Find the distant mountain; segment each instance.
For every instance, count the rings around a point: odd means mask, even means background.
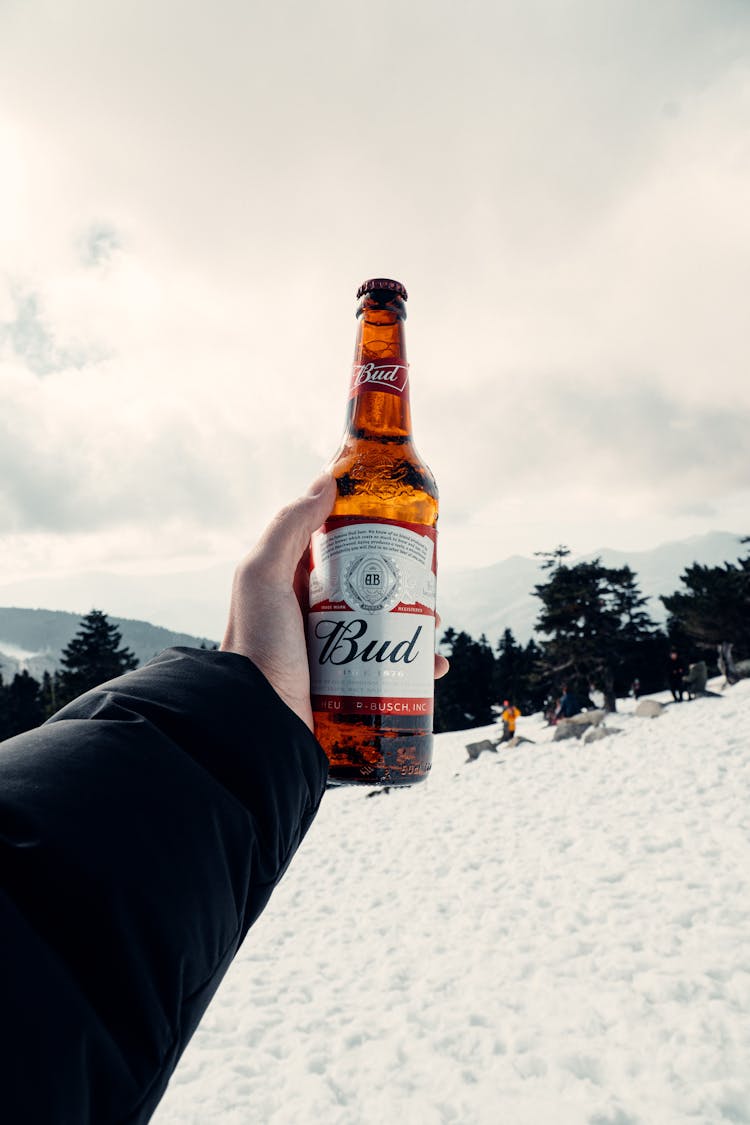
[[[95,607],[121,619],[156,622],[165,628],[201,636],[222,636],[226,623],[234,564],[226,561],[199,570],[139,575],[126,575],[102,571],[26,579],[0,585],[0,605],[34,608],[52,607],[81,616]]]
[[[41,651],[48,665],[73,636],[82,615],[93,607],[100,608],[121,627],[125,641],[143,660],[171,644],[196,644],[203,637],[221,637],[225,625],[234,564],[226,561],[201,570],[152,575],[120,575],[98,571],[47,579],[35,578],[0,586],[0,602],[7,606],[37,607],[54,604],[69,613],[35,610],[39,618],[25,617],[26,626],[16,633],[10,610],[0,610],[0,653],[7,652],[6,667],[32,660]],[[540,607],[532,589],[545,578],[537,559],[515,556],[481,569],[439,573],[438,600],[443,629],[450,625],[478,637],[483,631],[493,646],[508,626],[523,644],[530,639]],[[737,534],[714,532],[636,553],[605,548],[580,557],[589,560],[599,556],[605,565],[620,566],[627,563],[637,574],[642,592],[651,598],[648,607],[654,620],[661,623],[665,615],[657,595],[669,594],[679,587],[681,574],[693,561],[712,566],[734,561],[746,552]],[[146,624],[156,620],[170,629]],[[24,651],[13,657],[12,646]],[[52,619],[57,617],[60,628],[52,627]],[[140,635],[138,629],[153,631]]]
[[[484,632],[491,644],[495,644],[506,628],[511,628],[517,640],[525,644],[531,637],[541,603],[533,593],[534,587],[546,579],[537,559],[515,556],[484,568],[439,575],[438,600],[443,629],[450,626],[478,637]],[[646,608],[655,622],[662,623],[667,617],[659,596],[670,594],[679,588],[681,575],[694,561],[712,567],[735,561],[746,553],[739,536],[724,532],[716,532],[665,544],[649,551],[629,552],[603,548],[567,562],[590,561],[599,557],[605,566],[617,567],[628,565],[637,575],[641,592],[650,598]]]
[[[25,668],[39,680],[46,670],[52,672],[58,666],[61,653],[79,629],[82,615],[61,611],[0,607],[0,670],[6,683],[17,672]],[[202,642],[211,647],[215,642],[208,639],[171,631],[144,621],[109,617],[110,622],[120,630],[124,644],[133,651],[140,663],[144,663],[166,648],[177,645],[199,648]]]

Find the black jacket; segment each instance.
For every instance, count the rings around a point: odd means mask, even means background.
[[[265,905],[315,815],[324,790],[328,764],[317,742],[249,660],[236,654],[173,648],[146,665],[80,697],[41,727],[0,744],[0,1025],[5,1041],[0,1047],[0,1120],[6,1125],[103,1125],[147,1122],[176,1064],[247,931]]]

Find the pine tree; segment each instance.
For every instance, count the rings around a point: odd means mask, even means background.
[[[8,690],[4,683],[2,674],[0,671],[0,741],[10,736],[10,728],[8,712]]]
[[[457,633],[449,628],[442,638],[441,645],[449,645],[451,666],[450,674],[437,682],[435,693],[435,732],[464,729],[492,723],[494,658],[491,647],[483,634],[477,642],[466,632]]]
[[[536,629],[550,638],[543,643],[543,670],[546,674],[548,688],[552,690],[563,680],[567,680],[578,694],[586,698],[591,685],[604,692],[606,709],[615,710],[616,691],[626,688],[639,645],[653,637],[655,629],[643,607],[648,600],[639,593],[634,573],[627,567],[605,568],[598,559],[569,566],[559,561],[547,582],[536,586],[535,593],[543,603]],[[548,554],[558,558],[561,547]]]
[[[735,656],[750,657],[750,553],[735,564],[727,563],[716,568],[693,563],[680,578],[685,589],[660,598],[670,615],[670,627],[672,631],[681,630],[703,647],[708,648],[727,643],[736,647]],[[750,543],[750,538],[743,538],[742,543]]]
[[[108,621],[106,614],[98,610],[92,610],[82,621],[78,632],[63,651],[61,658],[62,669],[57,678],[57,707],[62,706],[84,692],[137,666],[137,659],[129,649],[120,647],[122,638],[119,630]]]
[[[37,727],[43,722],[44,718],[39,682],[26,669],[15,675],[7,690],[7,702],[11,736]]]
[[[563,565],[563,560],[571,554],[571,549],[564,545],[560,544],[555,548],[548,551],[533,552],[535,556],[544,560],[539,564],[543,570],[559,569]]]
[[[25,668],[21,673],[16,673],[10,684],[4,685],[0,675],[0,739],[7,738],[31,729],[41,724],[45,717],[42,706],[39,684]]]
[[[539,669],[542,653],[535,641],[531,639],[525,649],[517,642],[511,630],[506,628],[497,646],[497,653],[493,683],[495,702],[499,704],[506,699],[513,703],[526,715],[542,709],[545,701],[545,692],[540,685]]]
[[[495,701],[500,702],[506,698],[520,707],[520,701],[525,692],[525,668],[524,651],[521,645],[517,642],[511,629],[507,627],[497,645],[497,654],[493,680],[495,692]]]
[[[42,685],[40,690],[41,702],[45,719],[49,718],[58,708],[57,702],[59,674],[56,672],[52,675],[48,670],[43,673]]]

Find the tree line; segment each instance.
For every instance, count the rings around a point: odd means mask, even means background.
[[[82,619],[79,630],[63,651],[60,662],[61,668],[53,674],[45,671],[41,684],[26,670],[16,674],[8,685],[4,684],[0,675],[0,740],[38,726],[63,706],[88,690],[137,666],[138,662],[131,650],[123,646],[120,632],[100,610],[93,610]]]
[[[681,589],[660,598],[669,614],[664,629],[654,623],[645,608],[648,598],[641,594],[635,573],[628,567],[604,567],[600,559],[569,565],[570,550],[563,546],[539,554],[547,578],[532,591],[541,603],[534,638],[522,647],[508,628],[493,649],[484,633],[477,641],[467,633],[448,628],[440,642],[451,662],[451,674],[436,683],[435,730],[440,732],[492,724],[496,707],[507,699],[527,714],[550,708],[565,684],[585,703],[593,692],[602,695],[606,709],[614,711],[616,697],[628,695],[636,681],[644,694],[667,687],[669,651],[676,647],[684,662],[707,661],[711,675],[717,671],[717,660],[722,659],[722,670],[731,680],[734,670],[733,659],[750,659],[750,555],[714,568],[693,563],[681,577]]]
[[[676,646],[684,661],[706,659],[714,673],[719,646],[724,650],[725,672],[727,659],[750,659],[750,552],[736,563],[715,567],[692,564],[681,577],[682,589],[660,599],[669,613],[665,629],[655,625],[644,607],[648,599],[640,593],[635,573],[628,567],[608,568],[599,559],[568,565],[569,548],[562,546],[539,554],[546,579],[532,591],[541,604],[533,638],[523,647],[507,628],[493,649],[484,634],[476,641],[468,633],[448,628],[440,641],[451,661],[451,674],[436,683],[435,728],[438,732],[492,724],[497,706],[507,699],[528,714],[544,709],[559,695],[564,682],[584,701],[593,692],[600,692],[608,709],[614,710],[616,697],[626,695],[637,678],[645,694],[666,687],[669,650]],[[0,675],[0,739],[31,729],[82,693],[137,666],[136,656],[122,644],[121,634],[102,611],[91,610],[62,654],[58,672],[45,672],[41,683],[24,670],[5,685]]]

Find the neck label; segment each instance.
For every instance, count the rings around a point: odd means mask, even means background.
[[[402,395],[408,384],[408,364],[367,362],[363,364],[353,364],[350,398],[362,391],[376,391]]]

